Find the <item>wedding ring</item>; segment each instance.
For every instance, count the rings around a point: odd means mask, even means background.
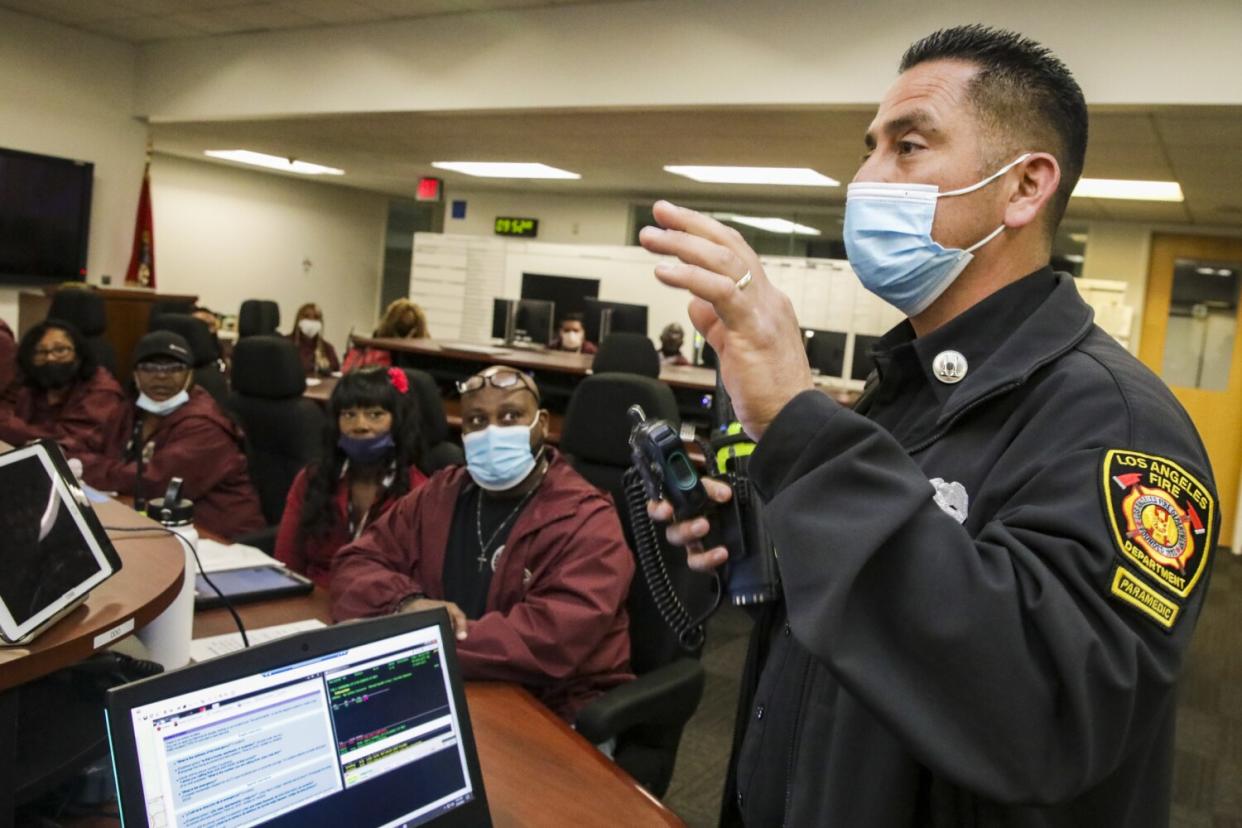
[[[748,270],[736,283],[736,288],[740,291],[745,289],[750,283],[752,279],[752,274]]]

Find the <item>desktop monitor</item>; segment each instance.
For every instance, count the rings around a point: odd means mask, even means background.
[[[626,332],[647,335],[648,321],[648,307],[644,305],[631,304],[589,298],[585,300],[587,310],[584,324],[587,340],[598,343],[610,333]]]
[[[866,380],[875,367],[871,354],[872,349],[881,338],[877,336],[856,334],[854,340],[854,348],[851,367],[850,379],[861,380]]]
[[[490,826],[485,794],[447,613],[437,610],[349,623],[302,633],[110,690],[106,702],[106,718],[123,824],[173,828],[335,825],[362,828]]]
[[[843,332],[802,328],[804,341],[809,364],[813,371],[823,376],[842,377],[844,369],[844,359],[847,335]]]
[[[492,337],[509,343],[520,342],[530,342],[543,346],[551,342],[554,337],[554,330],[556,307],[555,303],[549,301],[529,299],[494,299],[493,304]]]

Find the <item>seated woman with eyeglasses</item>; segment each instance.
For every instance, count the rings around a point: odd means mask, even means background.
[[[217,404],[207,391],[193,386],[191,349],[183,337],[167,330],[146,334],[135,347],[133,383],[136,395],[129,405],[120,406],[80,455],[85,481],[98,489],[147,498],[161,497],[173,476],[183,479],[182,496],[194,502],[193,521],[197,527],[229,540],[262,529],[265,523],[247,467],[242,430]],[[138,477],[139,457],[142,461],[141,482]]]
[[[34,326],[22,337],[17,354],[20,379],[9,401],[0,404],[0,439],[16,447],[35,440],[49,438],[58,442],[67,454],[80,449],[87,438],[117,410],[124,406],[124,394],[119,384],[105,368],[98,366],[80,332],[69,322],[51,319]]]
[[[371,522],[390,508],[401,496],[421,486],[427,480],[416,465],[421,458],[421,438],[416,404],[405,373],[397,368],[370,368],[344,375],[334,389],[329,402],[330,421],[325,431],[325,446],[319,463],[301,470],[291,486],[274,548],[277,559],[327,588],[333,559],[339,549],[356,539]]]

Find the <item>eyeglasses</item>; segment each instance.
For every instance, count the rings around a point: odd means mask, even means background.
[[[57,345],[50,348],[35,348],[31,355],[36,359],[46,359],[50,357],[61,359],[75,354],[75,350],[73,346],[67,345]]]
[[[511,390],[520,387],[531,392],[538,402],[540,398],[538,392],[523,381],[523,376],[520,372],[512,370],[501,370],[489,375],[474,375],[464,380],[456,381],[456,388],[461,395],[482,389],[486,384],[502,390]]]
[[[174,362],[142,362],[135,365],[135,371],[140,373],[154,375],[173,375],[188,370],[188,367],[180,363]]]

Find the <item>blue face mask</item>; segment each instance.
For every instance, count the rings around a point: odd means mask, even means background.
[[[1030,156],[1028,152],[975,185],[941,194],[937,185],[872,182],[851,183],[848,188],[844,230],[844,240],[850,265],[865,288],[911,317],[919,314],[934,302],[969,264],[975,251],[999,235],[1006,228],[1003,224],[977,243],[966,249],[946,248],[933,240],[931,233],[938,199],[972,192],[989,184]]]
[[[375,464],[381,462],[396,448],[391,432],[380,435],[368,438],[356,438],[341,434],[338,440],[338,446],[352,462],[360,464]]]
[[[531,448],[530,435],[539,422],[538,417],[532,425],[502,426],[490,425],[486,429],[463,435],[462,441],[465,453],[468,473],[479,487],[488,491],[502,491],[514,487],[525,479],[535,467],[536,457]]]

